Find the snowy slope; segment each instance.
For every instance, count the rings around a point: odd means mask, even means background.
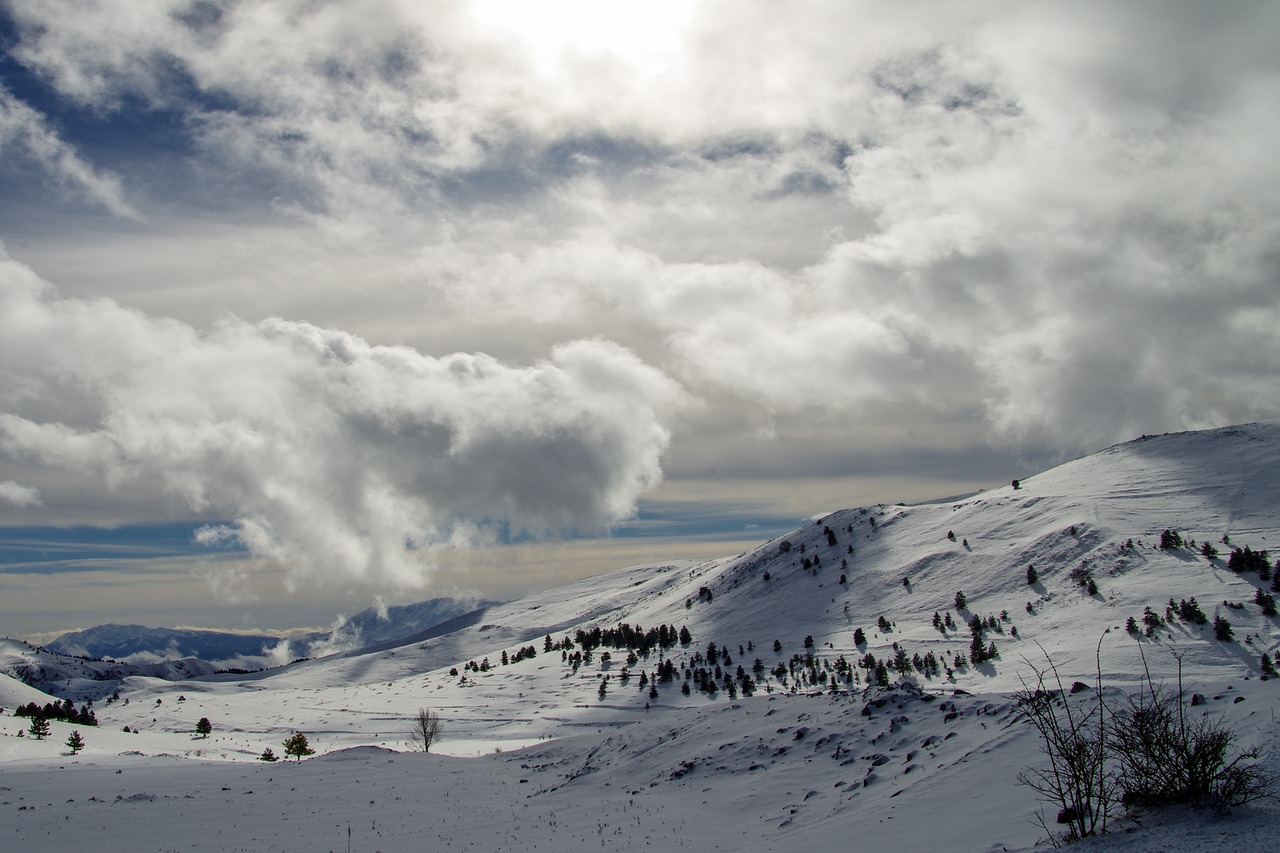
[[[1158,678],[1173,674],[1173,650],[1182,656],[1188,689],[1209,696],[1209,708],[1239,722],[1243,742],[1269,746],[1275,740],[1270,715],[1280,681],[1259,679],[1261,654],[1276,652],[1280,633],[1253,598],[1271,582],[1227,570],[1223,539],[1261,551],[1280,534],[1280,424],[1143,438],[964,500],[915,506],[879,506],[839,511],[745,554],[709,562],[637,567],[488,608],[477,622],[401,645],[304,662],[271,673],[170,682],[140,676],[123,680],[121,701],[104,706],[92,680],[71,682],[78,698],[94,698],[102,725],[76,763],[84,773],[56,775],[60,739],[16,744],[15,722],[0,716],[8,772],[23,772],[22,789],[50,804],[120,796],[128,804],[110,813],[96,805],[16,814],[6,805],[0,831],[62,826],[71,849],[74,822],[105,826],[156,806],[134,795],[191,789],[166,805],[187,825],[228,832],[228,843],[258,848],[274,837],[299,839],[290,849],[338,849],[347,819],[364,833],[366,849],[418,849],[425,843],[484,850],[538,843],[564,849],[677,844],[787,850],[842,843],[853,835],[892,849],[993,849],[1027,847],[1039,838],[1032,792],[1015,784],[1018,770],[1037,759],[1036,741],[1016,719],[1010,696],[1048,652],[1068,680],[1094,681],[1095,655],[1112,690],[1136,685],[1144,655]],[[545,652],[545,642],[620,624],[688,628],[693,642],[642,653],[628,666],[626,649],[600,649],[574,667],[581,645]],[[1169,599],[1196,598],[1208,618],[1228,617],[1236,640],[1217,641],[1211,626],[1175,620],[1145,636],[1125,633],[1125,620],[1149,607],[1163,616]],[[944,664],[935,676],[911,670],[902,688],[868,691],[869,672],[855,665],[864,654],[890,660],[896,644],[910,656],[932,654]],[[369,751],[368,747],[404,750],[409,719],[422,706],[442,714],[447,734],[432,757]],[[326,757],[289,768],[248,762],[297,729]],[[753,672],[754,696],[707,693],[685,676],[718,665],[731,681],[738,666]],[[980,665],[953,665],[970,647],[969,617],[993,617],[998,658]],[[269,816],[292,813],[337,776],[348,781],[324,795],[332,820],[279,826]],[[1164,529],[1219,547],[1219,558],[1156,547]],[[1247,846],[1258,825],[1247,814],[1204,838]],[[254,805],[233,828],[213,817],[230,802]],[[674,663],[677,678],[650,689],[661,662]],[[435,821],[450,794],[472,804]],[[200,716],[215,724],[208,740],[190,735]],[[1071,576],[1083,568],[1097,583],[1093,594]],[[955,629],[935,629],[933,613],[952,616]],[[529,645],[537,655],[502,665]],[[852,643],[857,627],[866,632],[866,646]],[[1034,563],[1040,578],[1028,585],[1026,569]],[[118,769],[140,781],[109,778]]]
[[[80,658],[51,652],[20,640],[0,638],[0,672],[51,694],[77,699],[100,699],[115,690],[122,679],[132,676],[143,676],[169,680],[211,675],[216,668],[208,662],[192,659],[166,661],[148,664],[134,664]]]

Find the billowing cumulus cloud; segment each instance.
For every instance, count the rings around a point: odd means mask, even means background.
[[[67,231],[29,225],[31,206],[0,204],[12,253],[75,299],[56,300],[29,283],[7,297],[37,326],[59,337],[57,349],[33,332],[12,340],[3,432],[14,461],[0,475],[57,503],[33,473],[45,462],[164,490],[188,504],[235,513],[234,528],[205,530],[295,563],[305,553],[375,574],[407,575],[405,543],[446,541],[497,521],[534,532],[616,519],[656,477],[677,388],[707,403],[672,441],[667,477],[820,467],[849,447],[934,470],[976,449],[1024,448],[1029,459],[1082,452],[1138,434],[1280,416],[1280,165],[1270,148],[1280,132],[1279,6],[1266,1],[1215,8],[1138,2],[915,4],[814,0],[787,5],[739,0],[624,5],[616,18],[577,0],[531,5],[500,0],[258,2],[11,0],[13,62],[29,79],[4,91],[9,143],[56,152],[36,164],[112,211],[127,199],[146,224]],[[831,476],[857,477],[856,458]]]
[[[23,267],[6,260],[0,268],[0,384],[5,402],[0,418],[0,447],[7,456],[68,469],[122,487],[136,480],[154,480],[192,509],[236,519],[230,526],[204,528],[198,536],[211,544],[233,538],[257,555],[283,561],[298,575],[421,584],[431,559],[420,552],[442,543],[464,544],[500,533],[538,535],[601,528],[631,513],[638,495],[659,482],[671,417],[683,394],[675,383],[622,347],[595,339],[558,346],[545,361],[526,367],[508,366],[480,353],[431,357],[405,347],[374,346],[352,335],[277,318],[254,324],[226,318],[204,335],[180,322],[151,318],[106,300],[58,299]]]

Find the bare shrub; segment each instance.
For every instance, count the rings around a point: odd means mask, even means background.
[[[1019,782],[1032,788],[1041,800],[1057,809],[1056,822],[1066,826],[1065,836],[1060,837],[1051,829],[1041,813],[1040,822],[1052,842],[1071,841],[1104,832],[1115,805],[1115,780],[1106,767],[1106,715],[1101,696],[1100,673],[1097,688],[1092,697],[1076,699],[1064,689],[1056,666],[1045,652],[1046,667],[1032,667],[1035,677],[1034,685],[1023,682],[1023,689],[1015,694],[1020,712],[1040,734],[1042,749],[1049,761],[1048,768],[1028,768],[1018,775]]]
[[[1144,659],[1144,685],[1137,693],[1117,699],[1110,709],[1102,698],[1099,640],[1097,661],[1097,688],[1092,697],[1064,689],[1057,667],[1045,651],[1046,667],[1031,667],[1036,679],[1016,694],[1020,712],[1041,736],[1041,747],[1049,762],[1048,768],[1028,768],[1018,775],[1019,782],[1032,788],[1041,800],[1057,809],[1056,823],[1066,825],[1065,834],[1055,834],[1042,813],[1039,821],[1054,846],[1105,832],[1118,804],[1128,809],[1185,805],[1222,811],[1275,795],[1276,779],[1257,762],[1259,750],[1235,748],[1236,735],[1225,723],[1204,713],[1190,714],[1184,698],[1180,655],[1176,692],[1155,683]]]
[[[1236,750],[1235,735],[1223,721],[1211,718],[1206,712],[1190,717],[1184,699],[1180,656],[1178,660],[1178,684],[1175,692],[1154,683],[1148,670],[1143,691],[1127,697],[1116,712],[1107,745],[1120,765],[1118,779],[1122,793],[1121,801],[1127,809],[1183,804],[1222,811],[1273,795],[1274,779],[1257,764],[1258,749]]]

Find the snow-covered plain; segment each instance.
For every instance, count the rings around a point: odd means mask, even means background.
[[[132,676],[116,683],[68,667],[67,677],[43,682],[59,696],[96,701],[97,729],[57,724],[44,742],[18,736],[29,721],[11,716],[13,705],[49,699],[11,677],[0,683],[0,836],[8,849],[261,850],[740,849],[1015,850],[1043,843],[1034,793],[1016,782],[1021,768],[1042,762],[1038,743],[1010,698],[1048,653],[1066,681],[1093,682],[1099,653],[1103,681],[1113,695],[1140,685],[1144,654],[1155,676],[1171,680],[1178,651],[1187,688],[1234,725],[1243,746],[1261,746],[1277,770],[1274,710],[1280,680],[1260,678],[1260,656],[1276,652],[1280,632],[1253,599],[1270,582],[1226,569],[1227,544],[1266,549],[1280,531],[1280,423],[1143,438],[957,502],[841,510],[743,555],[710,562],[637,567],[489,608],[481,622],[424,641],[309,661],[262,673],[177,680]],[[1270,848],[1280,807],[1264,801],[1222,818],[1202,813],[1146,814],[1089,847],[1106,850]],[[693,641],[626,662],[628,649],[599,649],[577,668],[544,643],[619,624],[688,627]],[[1193,595],[1209,618],[1229,618],[1236,641],[1217,641],[1211,627],[1175,622],[1139,639],[1124,631],[1125,619]],[[933,653],[943,670],[930,678],[916,671],[890,688],[870,688],[861,657],[892,658],[895,642],[910,655]],[[754,678],[754,695],[681,690],[686,671],[705,667],[709,642],[730,679],[739,665]],[[951,666],[969,647],[968,618],[995,616],[998,659],[976,666]],[[442,714],[446,735],[430,755],[405,751],[410,718],[423,706]],[[15,641],[0,641],[0,668],[43,667],[46,675],[69,663]],[[317,755],[298,764],[255,760],[294,731],[306,733]],[[1163,529],[1218,546],[1219,558],[1155,548]],[[650,690],[664,658],[676,664],[676,679]],[[86,736],[85,751],[71,757],[64,743],[72,727]],[[1097,582],[1093,595],[1070,576],[1083,567]],[[503,666],[500,659],[530,645],[538,654]],[[207,740],[192,733],[201,716],[214,723]],[[956,629],[934,628],[934,612],[952,616]],[[867,645],[854,647],[855,628],[866,632]]]

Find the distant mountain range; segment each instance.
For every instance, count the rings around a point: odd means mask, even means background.
[[[465,614],[491,606],[497,602],[472,599],[437,598],[409,604],[367,609],[338,622],[332,630],[285,637],[271,635],[113,624],[100,625],[62,635],[44,647],[55,654],[141,664],[196,659],[223,668],[257,669],[286,663],[293,659],[315,657],[399,640],[414,636]]]
[[[126,625],[109,623],[65,634],[45,645],[46,649],[59,654],[127,662],[177,660],[188,658],[219,661],[247,656],[263,656],[282,641],[280,637],[267,635],[251,635],[214,631],[170,628],[153,628],[140,625]]]

